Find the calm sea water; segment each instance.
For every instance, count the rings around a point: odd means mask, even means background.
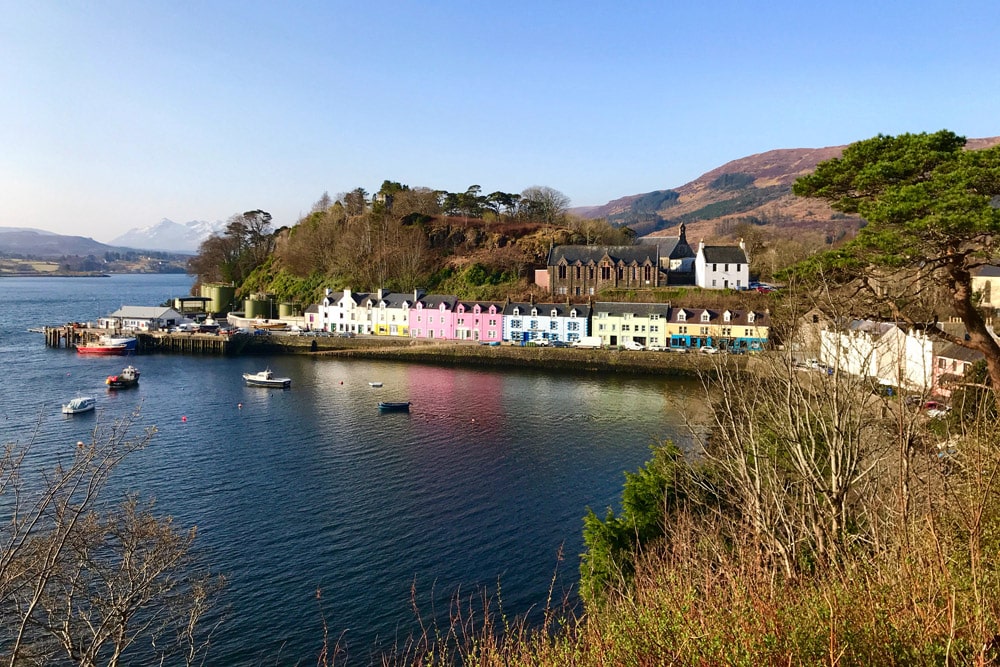
[[[176,275],[141,275],[104,278],[0,278],[0,442],[27,441],[35,431],[39,459],[52,461],[68,454],[96,426],[140,409],[140,425],[158,427],[152,446],[129,460],[115,480],[116,488],[138,490],[182,526],[198,526],[198,554],[230,579],[224,598],[230,616],[214,637],[208,665],[311,664],[322,646],[322,619],[358,664],[367,663],[371,646],[402,640],[418,626],[410,601],[414,589],[425,621],[447,611],[450,600],[498,590],[509,616],[543,608],[554,575],[557,597],[575,588],[582,544],[582,518],[587,508],[617,507],[626,471],[635,470],[650,457],[649,446],[666,438],[687,442],[681,411],[684,397],[698,393],[693,384],[672,380],[434,367],[426,365],[288,357],[223,358],[156,354],[134,358],[143,375],[138,389],[109,393],[103,379],[123,367],[121,358],[85,358],[67,350],[48,349],[30,327],[96,319],[123,305],[155,305],[188,292],[192,278]],[[244,387],[240,373],[268,368],[294,379],[289,391]],[[59,406],[81,391],[98,396],[97,414],[64,417]],[[377,400],[410,400],[411,414],[379,414]]]

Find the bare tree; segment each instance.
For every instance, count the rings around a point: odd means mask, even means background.
[[[91,444],[78,443],[70,459],[49,472],[31,475],[32,446],[7,445],[0,461],[0,501],[5,519],[0,529],[0,643],[8,665],[57,661],[81,665],[118,664],[136,651],[161,656],[182,656],[185,664],[195,663],[207,648],[207,638],[198,628],[202,615],[223,581],[199,571],[190,553],[195,530],[181,531],[130,497],[116,506],[107,502],[109,478],[125,457],[147,446],[156,431],[150,428],[135,440],[128,434],[138,418],[138,413],[107,428],[95,427]]]

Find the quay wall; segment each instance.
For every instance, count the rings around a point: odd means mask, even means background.
[[[198,333],[138,333],[137,354],[162,353],[223,355],[271,355],[294,354],[363,359],[381,359],[420,363],[542,369],[566,371],[597,372],[686,377],[715,372],[723,365],[730,371],[744,367],[748,359],[742,356],[643,351],[636,352],[613,349],[581,349],[507,345],[487,346],[461,341],[432,341],[403,338],[367,336],[351,338],[298,335],[275,332],[262,336],[241,334],[226,336]],[[99,329],[84,329],[67,326],[44,328],[46,344],[52,347],[73,347],[112,332]]]

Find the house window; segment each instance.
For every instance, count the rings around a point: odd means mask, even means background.
[[[519,319],[512,319],[510,325],[512,329],[520,329],[522,325],[522,321]]]
[[[729,266],[728,264],[724,264],[724,271],[727,272],[729,271]]]
[[[539,329],[538,328],[538,320],[531,320],[530,323],[529,328],[533,330]]]
[[[716,281],[714,278],[712,281],[712,287],[716,287]]]
[[[722,335],[727,337],[731,336],[732,329],[729,327],[723,327],[722,330]]]
[[[576,268],[575,266],[575,278],[580,280],[581,276],[581,267],[577,266]]]
[[[559,266],[558,269],[558,278],[563,279],[567,278],[566,277],[566,267],[564,266]]]
[[[707,327],[700,327],[699,331],[700,335],[707,335],[709,332],[709,328]]]
[[[559,326],[558,321],[554,320],[550,321],[549,329],[552,331],[558,330]]]
[[[579,322],[571,321],[567,323],[567,331],[574,331],[574,332],[579,330]]]
[[[718,271],[717,266],[717,264],[713,264],[712,267],[712,271],[714,272]]]
[[[682,334],[687,334],[688,330],[689,329],[685,326],[680,326],[679,329],[679,333]]]
[[[623,324],[622,327],[622,331],[625,332],[630,331],[630,325],[626,324]]]

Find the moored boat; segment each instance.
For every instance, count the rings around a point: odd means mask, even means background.
[[[77,345],[77,350],[78,354],[87,355],[122,355],[130,352],[134,352],[137,346],[137,338],[131,337],[103,336],[96,341]]]
[[[411,403],[409,402],[394,402],[380,401],[378,405],[379,410],[385,412],[398,412],[407,411],[408,413]]]
[[[270,369],[266,369],[256,373],[244,373],[243,378],[247,386],[265,387],[272,388],[289,388],[291,383],[291,379],[286,377],[276,377]]]
[[[137,386],[139,380],[140,372],[137,368],[132,365],[128,365],[117,375],[107,376],[106,383],[110,389],[122,389]]]
[[[93,411],[96,406],[96,398],[89,396],[78,396],[62,406],[62,414],[78,414]]]
[[[378,388],[383,386],[383,382],[370,382],[368,383],[371,387],[375,388]]]

